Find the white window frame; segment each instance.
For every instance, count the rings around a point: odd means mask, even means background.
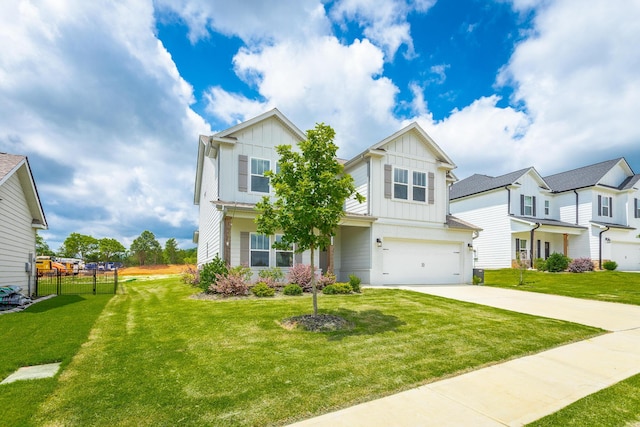
[[[250,267],[270,267],[271,241],[269,236],[257,233],[250,233],[249,256],[249,261]],[[254,264],[254,260],[253,253],[264,253],[267,252],[267,265],[260,265]],[[254,237],[258,238],[267,238],[267,248],[259,247],[254,247]],[[259,243],[256,240],[255,243]],[[264,244],[264,240],[262,243]]]
[[[412,196],[412,200],[417,202],[426,203],[427,199],[427,173],[420,171],[412,171],[412,190],[411,194]],[[416,199],[415,194],[416,196],[415,190],[422,190],[422,199]],[[422,175],[422,184],[416,183],[417,179],[416,180],[416,175]]]
[[[393,168],[393,198],[399,200],[409,200],[408,195],[409,197],[409,170],[402,168]],[[405,193],[406,197],[398,197],[396,190],[398,186],[403,186],[405,189]],[[398,178],[404,178],[398,176],[398,173],[404,173],[405,182],[398,181]]]
[[[251,157],[249,161],[249,187],[251,192],[256,193],[265,194],[269,194],[271,189],[270,184],[270,179],[264,176],[264,172],[270,170],[271,166],[271,160],[267,159],[259,158],[255,157]],[[263,178],[267,180],[267,191],[262,191],[254,188],[254,177],[259,178]],[[268,167],[261,172],[257,171],[254,172],[254,161],[259,162],[267,162]]]
[[[525,195],[524,198],[523,210],[523,214],[526,216],[533,216],[533,203],[534,197]]]
[[[544,203],[544,208],[545,216],[549,216],[550,214],[550,202],[549,200],[545,200]]]
[[[281,268],[288,268],[292,267],[295,263],[295,256],[293,246],[291,246],[290,250],[283,250],[276,248],[275,249],[275,266]],[[291,264],[289,265],[279,265],[278,262],[278,254],[291,254]],[[281,239],[283,235],[281,234],[276,234],[275,237],[275,241],[277,242],[281,241]]]
[[[609,217],[610,215],[610,206],[609,201],[610,203],[610,198],[607,196],[602,196],[601,199],[601,216],[605,217]]]

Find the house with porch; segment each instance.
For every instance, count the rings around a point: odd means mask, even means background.
[[[28,295],[35,289],[35,262],[37,229],[47,229],[47,224],[30,167],[26,156],[4,153],[0,153],[0,286],[8,286],[15,285],[21,287],[23,294]]]
[[[470,283],[472,276],[472,242],[480,229],[449,214],[448,186],[457,179],[452,171],[456,166],[443,150],[415,123],[373,145],[344,164],[346,173],[352,174],[358,192],[367,199],[361,204],[354,198],[345,201],[345,214],[328,249],[317,252],[315,263],[325,272],[333,272],[339,281],[347,281],[349,274],[355,274],[368,284],[449,284]],[[285,271],[296,263],[310,264],[310,252],[281,251],[271,247],[279,235],[265,236],[255,232],[256,204],[264,196],[274,196],[264,171],[276,169],[278,160],[275,147],[284,144],[294,147],[307,136],[278,110],[273,110],[210,136],[200,136],[194,196],[194,203],[199,206],[199,228],[194,234],[194,240],[198,245],[198,265],[205,264],[218,255],[231,266],[247,264],[255,272],[267,267],[279,267]]]
[[[620,270],[640,271],[640,239],[637,234],[640,227],[639,185],[640,175],[636,175],[623,157],[543,177],[532,167],[519,170],[496,177],[476,174],[453,184],[450,190],[451,212],[460,218],[478,225],[484,230],[474,243],[475,266],[479,268],[504,268],[513,266],[518,259],[532,263],[535,258],[546,258],[553,252],[561,253],[571,258],[588,257],[599,267],[605,259],[616,261]]]

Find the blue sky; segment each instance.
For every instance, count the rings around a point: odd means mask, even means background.
[[[50,228],[42,234],[54,249],[72,232],[116,238],[127,246],[145,229],[153,231],[162,243],[173,236],[187,248],[197,225],[197,207],[192,205],[198,135],[216,132],[276,107],[305,131],[321,121],[335,127],[340,156],[348,158],[416,120],[457,164],[456,175],[462,179],[474,173],[497,175],[532,165],[543,175],[624,156],[636,173],[640,173],[640,98],[639,1],[586,0],[578,3],[570,0],[390,0],[386,1],[354,0],[209,1],[205,0],[38,1],[12,0],[0,6],[0,151],[28,155]]]

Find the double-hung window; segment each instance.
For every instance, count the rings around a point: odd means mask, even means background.
[[[250,238],[250,267],[269,267],[270,243],[269,236],[255,233],[251,233]]]
[[[640,218],[640,203],[638,198],[634,198],[634,218]]]
[[[255,158],[251,158],[251,192],[270,193],[269,182],[269,178],[263,175],[265,172],[270,170],[270,160],[261,159]]]
[[[610,204],[611,202],[611,198],[609,197],[602,197],[601,200],[601,216],[609,217],[610,215],[611,208]]]
[[[418,201],[425,202],[426,200],[426,173],[414,171],[413,174],[413,179],[412,188],[413,192],[412,196],[414,201]]]
[[[394,198],[399,199],[408,200],[408,170],[396,168],[394,171]]]
[[[523,214],[526,216],[533,216],[533,199],[535,199],[531,196],[525,196],[524,199],[524,210]]]
[[[294,256],[293,247],[289,247],[286,249],[280,249],[276,248],[275,252],[276,262],[277,267],[293,267]],[[282,235],[276,235],[275,239],[278,243],[282,241]]]
[[[549,216],[550,214],[550,202],[549,200],[545,200],[544,203],[544,208],[545,216]]]

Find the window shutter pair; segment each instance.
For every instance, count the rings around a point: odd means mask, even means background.
[[[390,199],[392,196],[392,165],[388,164],[384,164],[384,197]],[[434,173],[430,172],[428,174],[428,181],[427,185],[428,193],[428,204],[434,204],[435,200],[435,177]]]
[[[598,215],[600,216],[604,215],[602,213],[602,196],[600,195],[598,195]],[[614,216],[612,214],[612,197],[608,197],[609,205],[609,209],[608,216],[610,217]],[[636,202],[637,204],[637,200],[636,198]]]
[[[520,215],[525,215],[525,195],[521,193],[520,198]],[[532,196],[532,216],[536,218],[536,204],[537,204],[536,200],[536,196]]]
[[[250,265],[250,232],[240,232],[240,265]],[[294,264],[302,264],[302,253],[297,253],[297,251],[294,255]]]

